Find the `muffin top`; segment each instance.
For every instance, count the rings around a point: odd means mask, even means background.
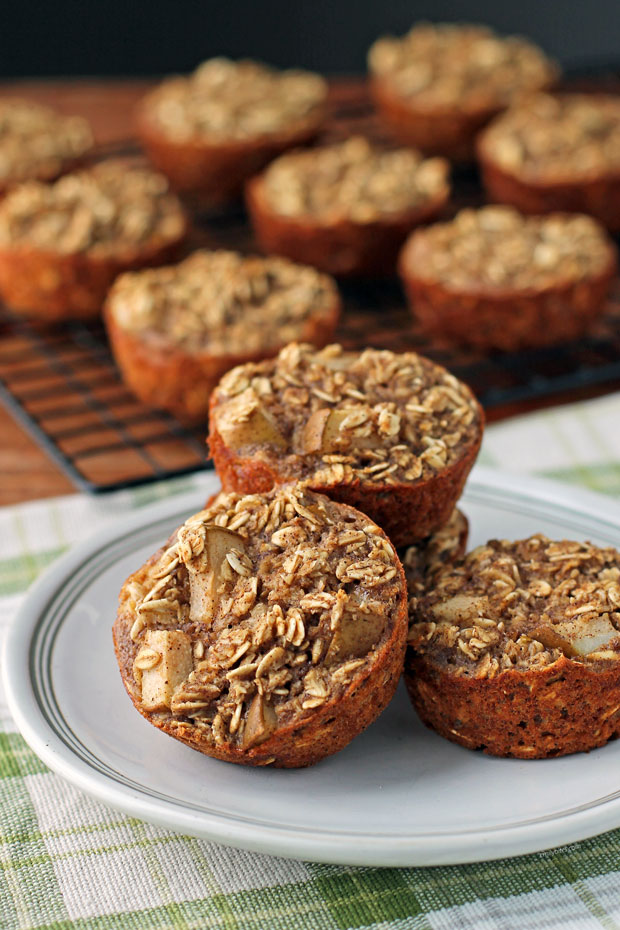
[[[469,553],[456,567],[449,567],[436,576],[433,590],[424,597],[410,600],[410,645],[418,652],[428,656],[457,676],[490,678],[505,670],[528,670],[548,666],[563,656],[582,662],[603,662],[620,659],[620,554],[617,550],[574,541],[553,541],[542,535],[515,542],[493,540]]]
[[[362,137],[352,137],[342,143],[284,154],[271,163],[262,176],[264,194],[271,210],[286,216],[310,216],[328,224],[347,220],[358,223],[372,222],[381,217],[410,211],[449,196],[448,163],[442,158],[425,158],[413,149],[384,150],[374,146]]]
[[[111,160],[102,162],[87,170],[68,174],[52,184],[25,182],[9,193],[0,204],[0,244],[5,247],[31,248],[64,254],[89,253],[105,255],[128,251],[183,238],[186,228],[186,219],[177,198],[168,192],[168,182],[163,176],[150,170],[120,161]]]
[[[394,91],[418,106],[429,110],[456,107],[472,111],[501,108],[510,104],[521,95],[546,88],[557,78],[558,69],[537,46],[520,37],[500,37],[486,27],[475,25],[436,24],[422,23],[401,38],[387,37],[378,39],[369,51],[369,67],[374,76],[389,82]]]
[[[359,479],[370,486],[423,481],[455,462],[479,440],[482,428],[481,410],[468,387],[438,365],[414,353],[397,353],[366,348],[362,353],[346,352],[337,344],[318,351],[311,346],[292,343],[283,349],[275,359],[236,367],[224,376],[212,397],[211,422],[227,446],[244,455],[251,455],[258,460],[276,460],[279,475],[306,480],[323,487]]]
[[[320,122],[327,93],[327,84],[319,75],[299,70],[279,71],[250,60],[232,61],[222,56],[205,61],[190,76],[169,78],[144,99],[144,113],[149,122],[174,141],[181,143],[195,138],[218,141],[230,139],[241,141],[289,132]]]
[[[307,266],[298,265],[279,257],[246,257],[236,252],[200,250],[177,265],[125,274],[118,278],[108,297],[108,306],[113,319],[124,329],[179,346],[187,351],[238,355],[277,348],[289,341],[302,338],[309,322],[331,317],[339,302],[337,289],[332,279]]]
[[[0,188],[28,179],[51,180],[61,173],[67,166],[90,150],[93,145],[92,133],[87,120],[77,116],[64,116],[47,107],[24,100],[8,98],[0,100]]]
[[[342,696],[354,680],[365,675],[397,627],[404,624],[405,585],[397,555],[383,532],[368,518],[354,509],[292,485],[263,495],[219,494],[205,510],[191,517],[173,536],[167,546],[126,584],[121,594],[121,610],[134,619],[129,634],[135,694],[142,709],[176,719],[180,726],[196,724],[206,740],[248,749],[266,740],[277,728],[312,714],[315,709]]]
[[[595,220],[583,215],[551,214],[540,217],[526,217],[510,206],[488,206],[477,210],[463,209],[452,221],[433,225],[414,232],[403,252],[403,269],[406,274],[423,280],[440,282],[446,287],[461,290],[497,289],[512,290],[544,289],[569,283],[604,272],[613,260],[614,252],[613,246],[605,231]]]
[[[505,171],[530,181],[550,184],[584,180],[610,174],[620,174],[620,97],[578,94],[556,96],[541,94],[530,99],[527,104],[510,110],[495,120],[480,136],[480,152]]]

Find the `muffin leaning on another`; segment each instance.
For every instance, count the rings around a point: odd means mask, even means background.
[[[64,176],[53,184],[27,182],[12,190],[0,204],[0,294],[10,307],[24,314],[49,320],[93,317],[99,313],[108,290],[117,275],[131,269],[160,264],[175,258],[186,236],[187,222],[177,198],[169,193],[166,178],[149,170],[119,161],[100,162],[90,169]]]
[[[51,181],[67,171],[73,169],[93,149],[93,136],[88,122],[83,117],[62,115],[45,106],[17,98],[0,99],[0,196],[16,184],[28,180]]]
[[[620,232],[620,96],[569,94],[555,96],[542,94],[500,116],[479,137],[477,147],[483,180],[491,199],[516,206],[524,212],[537,214],[556,210],[591,214],[612,232]]]
[[[210,394],[224,373],[236,365],[275,355],[289,340],[300,339],[322,347],[332,339],[340,311],[340,299],[334,281],[314,270],[279,258],[244,257],[232,251],[199,251],[175,266],[137,272],[119,277],[108,296],[104,316],[111,346],[125,382],[146,404],[168,410],[183,420],[206,420]]]
[[[314,266],[333,275],[384,275],[393,273],[399,248],[413,227],[438,215],[449,198],[448,164],[442,159],[423,159],[419,153],[409,150],[385,150],[372,146],[364,137],[352,137],[345,142],[286,154],[277,159],[260,175],[250,181],[247,187],[247,203],[255,233],[262,248]]]
[[[174,189],[203,207],[210,207],[225,203],[241,194],[244,182],[277,155],[289,148],[309,142],[317,133],[324,119],[327,83],[318,75],[298,70],[279,71],[249,60],[235,62],[225,58],[215,58],[205,62],[190,76],[170,78],[145,97],[138,110],[138,133],[150,159],[156,167],[167,175]]]
[[[148,562],[124,583],[114,630],[115,649],[124,684],[134,705],[151,723],[195,749],[221,760],[251,765],[308,766],[341,749],[374,720],[391,700],[401,674],[407,633],[406,589],[402,566],[384,532],[358,511],[298,487],[290,486],[265,495],[220,494],[207,509],[189,519]]]
[[[419,597],[433,588],[435,580],[441,572],[464,556],[469,532],[469,523],[463,512],[456,507],[446,523],[425,539],[399,552],[405,573],[409,597]]]
[[[468,388],[440,366],[416,354],[367,349],[361,353],[347,352],[336,344],[319,351],[308,345],[290,344],[275,359],[235,368],[224,377],[211,396],[209,447],[224,488],[250,493],[294,480],[362,510],[383,527],[396,546],[405,546],[429,536],[448,521],[480,447],[484,413]]]
[[[459,162],[474,160],[474,136],[490,119],[524,95],[549,88],[557,79],[560,70],[532,43],[520,37],[500,37],[484,26],[422,23],[401,38],[387,37],[378,39],[370,49],[371,91],[381,115],[398,140],[432,154],[440,154]]]
[[[494,540],[470,552],[462,562],[439,572],[429,593],[410,600],[410,623],[405,678],[412,702],[424,722],[449,740],[496,755],[524,758],[543,758],[594,749],[620,733],[620,552],[574,541],[552,541],[540,535],[516,542]]]
[[[453,221],[416,231],[407,242],[400,256],[399,269],[414,314],[424,331],[440,338],[482,349],[513,351],[526,347],[547,345],[579,337],[604,310],[609,289],[617,269],[617,250],[603,228],[591,217],[567,214],[552,214],[541,217],[524,217],[511,207],[491,206],[476,210],[462,210]]]

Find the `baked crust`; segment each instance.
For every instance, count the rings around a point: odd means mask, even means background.
[[[264,252],[284,255],[293,260],[305,263],[339,277],[356,276],[382,276],[394,273],[398,252],[410,231],[417,225],[438,216],[448,199],[448,192],[439,195],[427,204],[390,217],[381,217],[371,222],[361,224],[344,219],[337,223],[325,226],[312,217],[288,217],[277,213],[271,209],[265,195],[263,177],[259,175],[248,183],[246,190],[247,205],[256,237]]]
[[[491,681],[459,679],[409,654],[405,667],[405,680],[410,698],[423,722],[442,736],[469,749],[480,749],[491,755],[528,759],[553,757],[596,749],[620,734],[620,676],[617,663],[601,670],[580,666],[563,656],[552,665],[528,674],[507,670]]]
[[[341,531],[354,532],[363,527],[362,537],[373,541],[364,545],[384,575],[371,589],[363,579],[353,583],[329,575],[336,563],[324,574],[325,598],[335,605],[351,596],[344,591],[375,591],[375,607],[380,603],[385,613],[381,630],[372,646],[363,646],[358,658],[330,654],[342,620],[317,605],[308,613],[307,600],[314,588],[311,573],[305,572],[305,583],[281,608],[258,587],[258,600],[252,608],[258,619],[228,615],[222,620],[216,610],[213,621],[184,618],[151,622],[149,629],[170,630],[170,623],[192,642],[195,656],[198,642],[203,645],[191,676],[177,686],[170,702],[175,710],[144,707],[144,678],[136,677],[136,668],[149,667],[152,652],[146,644],[149,633],[135,623],[140,616],[139,604],[153,584],[157,566],[170,557],[171,546],[179,545],[179,534],[173,534],[166,545],[124,583],[113,631],[115,650],[123,681],[134,706],[149,722],[193,748],[220,760],[256,766],[297,767],[311,765],[344,747],[382,712],[394,694],[402,669],[406,635],[406,588],[402,566],[382,531],[361,514],[312,493],[292,490],[249,502],[256,510],[273,502],[284,510],[263,533],[252,526],[246,544],[255,568],[260,537],[263,560],[273,560],[276,550],[289,557],[299,542],[282,541],[283,532],[298,532],[302,525],[312,538],[327,540]],[[265,612],[259,612],[262,601],[278,611],[287,630],[262,647],[264,666],[275,650],[306,658],[292,660],[292,681],[299,680],[297,700],[286,694],[287,687],[293,692],[293,682],[274,695],[267,670],[258,691],[249,677],[241,714],[231,715],[225,708],[233,688],[210,707],[209,698],[200,694],[202,670],[226,637],[231,638],[244,627],[254,643],[261,641]],[[257,738],[249,715],[256,698],[270,703],[276,713],[269,728]],[[206,513],[208,522],[220,513],[240,514],[237,495],[219,495]],[[295,498],[306,511],[332,523],[326,532],[311,526],[305,516],[286,514],[287,501]],[[291,605],[298,602],[307,609],[300,633],[290,637]],[[230,671],[228,682],[240,680],[236,664],[261,646],[246,646],[246,651],[223,666]],[[269,536],[278,525],[280,529],[279,543],[269,544]],[[363,627],[363,612],[353,621]],[[343,560],[355,567],[343,549]],[[259,577],[265,579],[263,569],[258,562]]]
[[[282,213],[271,203],[268,186],[268,170],[250,180],[246,187],[246,203],[257,240],[264,252],[284,255],[293,260],[305,263],[335,276],[381,276],[393,273],[399,249],[410,231],[416,226],[439,215],[448,200],[450,191],[446,166],[443,179],[434,185],[435,189],[414,205],[384,212],[378,206],[367,219],[357,219],[345,212],[338,218],[326,217],[311,211],[293,214]],[[291,157],[312,158],[312,150],[306,153],[294,153]],[[364,144],[365,140],[351,139],[345,145]],[[327,148],[318,152],[328,152]]]
[[[188,78],[170,78],[145,97],[136,113],[138,134],[151,162],[168,177],[173,188],[199,208],[206,209],[223,205],[240,196],[246,180],[287,149],[312,142],[325,120],[326,85],[315,75],[303,72],[278,72],[250,61],[233,62],[226,59],[210,59]],[[313,91],[295,107],[293,89],[287,96],[284,113],[278,114],[278,88],[292,79],[314,83]],[[272,108],[265,124],[250,119],[250,125],[244,125],[254,99],[264,107]],[[180,120],[171,126],[162,117],[169,95]],[[256,93],[265,81],[264,92],[259,100]]]
[[[464,24],[432,24],[422,23],[401,38],[385,37],[374,43],[369,52],[370,92],[382,119],[399,142],[414,146],[427,154],[442,155],[456,162],[470,162],[475,159],[475,136],[490,120],[521,96],[549,88],[557,79],[560,70],[533,44],[517,37],[500,37],[486,27]]]
[[[248,493],[267,490],[276,485],[295,479],[333,499],[360,509],[383,528],[397,547],[405,546],[429,536],[448,521],[479,451],[483,428],[483,411],[468,391],[463,396],[463,402],[471,406],[471,420],[455,453],[449,461],[444,460],[440,467],[416,470],[417,477],[412,479],[392,469],[389,475],[374,478],[372,472],[365,474],[354,464],[349,467],[347,457],[316,454],[293,453],[290,443],[296,440],[289,438],[281,446],[271,449],[266,445],[233,447],[222,433],[222,411],[227,398],[225,385],[221,384],[211,396],[210,415],[209,450],[224,488]],[[297,407],[300,422],[295,429],[298,436],[318,412]],[[442,378],[443,369],[423,358],[421,365],[428,376]],[[385,353],[386,363],[395,359],[420,358],[412,353],[404,356]],[[264,375],[269,371],[266,366],[255,373]],[[234,377],[243,369],[235,369],[228,377]]]
[[[68,319],[92,318],[100,313],[108,290],[117,276],[125,271],[162,264],[174,260],[179,254],[188,230],[188,222],[175,196],[160,191],[163,223],[139,241],[131,241],[131,237],[73,246],[64,243],[55,245],[53,235],[46,235],[42,240],[30,235],[26,221],[32,219],[35,224],[39,216],[35,202],[51,197],[51,204],[45,203],[54,219],[56,185],[83,185],[84,189],[94,188],[96,199],[99,195],[97,177],[126,174],[126,180],[132,176],[125,165],[109,162],[62,178],[50,187],[33,182],[18,186],[0,203],[0,220],[3,224],[3,233],[0,242],[0,292],[6,304],[19,313],[52,322]],[[89,199],[70,194],[71,207],[59,200],[59,214],[64,210],[74,218],[74,226],[90,215]],[[31,195],[34,203],[31,215],[16,205]],[[148,179],[158,179],[166,186],[165,178],[137,169],[135,174]],[[73,234],[73,227],[67,226],[67,233]],[[23,229],[18,228],[20,223],[26,223]]]
[[[94,256],[87,253],[67,255],[26,247],[7,249],[0,247],[0,291],[5,302],[12,309],[29,317],[55,322],[70,319],[90,319],[100,314],[107,292],[119,274],[130,270],[163,264],[176,259],[182,248],[184,235],[178,241],[156,244],[136,250],[128,250],[119,256]]]
[[[430,155],[441,155],[458,164],[467,164],[475,161],[475,137],[482,128],[501,111],[502,107],[482,107],[476,111],[470,111],[457,107],[438,107],[431,110],[425,107],[416,107],[415,100],[406,100],[397,93],[386,79],[373,75],[370,80],[370,90],[373,101],[383,121],[397,140],[403,144],[412,146]]]
[[[404,676],[410,697],[422,720],[441,735],[468,748],[480,749],[492,755],[526,758],[544,758],[594,749],[620,734],[620,586],[620,555],[615,551],[567,541],[555,543],[541,536],[515,543],[493,541],[469,554],[463,561],[436,574],[426,592],[414,591],[410,599],[410,629]]]
[[[544,181],[524,180],[498,166],[479,143],[478,155],[483,182],[490,198],[495,202],[510,204],[527,214],[539,214],[560,211],[589,214],[601,222],[610,232],[617,233],[620,229],[620,171],[586,181]]]
[[[262,351],[245,351],[241,348],[224,353],[207,348],[194,350],[190,346],[177,344],[150,331],[132,331],[119,324],[113,312],[114,290],[110,294],[104,308],[104,320],[112,351],[125,383],[143,402],[152,407],[167,410],[180,419],[189,423],[207,421],[210,395],[225,372],[238,365],[259,361],[278,352],[283,343],[268,344]],[[330,303],[314,313],[310,312],[299,328],[300,338],[319,347],[326,345],[333,338],[341,310],[341,302],[335,289]]]
[[[27,180],[52,181],[67,172],[77,169],[92,152],[94,143],[91,129],[87,121],[81,117],[61,115],[48,107],[18,98],[5,98],[0,101],[0,196],[17,184]]]
[[[533,100],[529,107],[517,108],[500,117],[481,133],[476,142],[477,156],[484,185],[491,200],[513,205],[526,214],[540,214],[555,211],[585,213],[594,217],[612,232],[620,232],[620,158],[611,159],[606,167],[602,164],[589,168],[588,152],[584,153],[583,165],[571,175],[567,158],[561,171],[540,167],[540,171],[536,170],[536,160],[531,158],[526,167],[518,159],[509,166],[496,156],[495,142],[512,145],[513,124],[522,120],[524,125],[518,128],[528,135],[526,120],[532,120],[532,132],[537,140],[546,127],[549,139],[553,141],[555,120],[564,118],[564,129],[570,125],[571,107],[578,107],[583,99],[592,106],[593,114],[599,106],[603,115],[607,109],[615,116],[616,126],[620,125],[620,108],[614,98],[603,95],[566,95],[555,98],[543,95]],[[576,158],[585,146],[596,146],[596,135],[580,137],[576,128],[572,157]],[[560,115],[564,106],[564,116],[544,113],[544,108],[558,106]],[[536,115],[535,107],[541,107],[540,117]]]
[[[516,351],[523,348],[544,346],[576,339],[584,333],[605,309],[609,290],[618,268],[617,251],[612,241],[605,236],[602,229],[599,250],[605,252],[603,261],[577,275],[571,274],[568,278],[559,271],[554,282],[548,273],[543,280],[537,280],[533,267],[530,281],[509,282],[493,284],[480,278],[478,283],[471,281],[466,285],[451,281],[449,274],[443,279],[433,274],[428,263],[429,250],[433,249],[431,228],[413,234],[404,246],[399,259],[399,272],[414,316],[424,331],[435,337],[484,350]],[[549,219],[561,224],[574,224],[576,217],[565,214],[553,214]],[[486,208],[482,213],[503,208]],[[496,236],[501,241],[502,232],[498,229]]]
[[[312,142],[316,137],[324,120],[324,112],[318,113],[311,124],[278,134],[267,139],[255,139],[222,141],[192,140],[177,143],[167,137],[150,123],[146,106],[137,114],[137,128],[139,137],[149,159],[155,167],[167,176],[174,190],[199,208],[208,209],[229,203],[242,195],[244,183],[273,159],[288,149]]]

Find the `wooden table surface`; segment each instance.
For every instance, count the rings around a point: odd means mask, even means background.
[[[152,83],[144,80],[71,80],[73,81],[17,82],[0,84],[0,96],[13,95],[27,98],[52,105],[61,112],[82,114],[88,118],[93,127],[97,143],[107,145],[131,139],[133,132],[133,113],[136,103]],[[23,430],[0,403],[0,506],[23,501],[74,492],[75,488],[71,482]],[[569,393],[541,401],[493,410],[492,419],[498,419],[551,403],[556,404],[602,393],[610,387]],[[345,81],[340,89],[346,93]]]

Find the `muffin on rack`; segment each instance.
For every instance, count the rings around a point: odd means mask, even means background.
[[[423,539],[447,523],[476,457],[482,437],[483,412],[468,387],[438,365],[414,353],[398,353],[368,349],[360,353],[345,351],[337,344],[318,351],[311,346],[291,343],[275,359],[236,367],[224,377],[211,396],[209,447],[224,489],[251,493],[294,480],[362,510],[383,527],[397,547]]]
[[[52,184],[25,182],[14,189],[0,203],[0,294],[8,306],[23,314],[52,321],[96,316],[101,310],[107,291],[118,274],[131,269],[164,263],[176,257],[188,231],[186,217],[176,197],[169,193],[166,178],[150,170],[118,160],[103,161],[89,169],[64,176]]]
[[[16,184],[28,180],[51,181],[68,171],[74,169],[93,149],[93,136],[88,121],[82,117],[62,115],[50,108],[30,101],[17,98],[1,98],[0,103],[0,196]]]
[[[448,163],[441,159],[425,159],[418,153],[409,149],[385,150],[374,146],[362,137],[351,137],[345,142],[308,150],[288,153],[275,160],[263,173],[250,181],[247,188],[248,208],[257,238],[262,248],[314,266],[334,275],[381,275],[393,273],[399,247],[413,227],[438,215],[449,197]]]
[[[405,677],[411,700],[423,721],[449,740],[493,755],[526,758],[544,758],[593,749],[620,734],[620,552],[575,541],[553,541],[539,534],[517,542],[493,540],[471,552],[457,566],[448,566],[436,575],[430,592],[410,599],[410,624]]]
[[[617,250],[603,228],[589,216],[556,213],[540,217],[526,217],[510,206],[489,206],[478,210],[464,209],[450,222],[432,225],[413,233],[401,253],[399,271],[414,314],[423,330],[434,337],[484,350],[495,349],[510,351],[578,338],[603,311],[611,283],[617,270]]]
[[[520,37],[502,37],[480,25],[421,23],[401,38],[385,37],[378,39],[371,47],[368,58],[371,77],[371,91],[381,116],[398,140],[428,153],[444,155],[456,161],[472,161],[474,157],[474,140],[477,133],[491,118],[527,94],[548,89],[559,77],[559,69],[534,44]]]
[[[311,268],[294,264],[283,258],[245,257],[235,252],[201,250],[177,265],[121,275],[109,293],[104,315],[111,346],[125,382],[138,397],[150,406],[166,409],[184,421],[206,420],[210,393],[224,373],[236,365],[273,356],[289,341],[299,339],[322,347],[333,338],[340,311],[340,298],[333,280]]]
[[[207,509],[191,517],[144,566],[132,575],[123,586],[114,631],[115,650],[124,684],[134,705],[151,723],[197,750],[224,761],[259,766],[294,767],[311,765],[344,747],[379,715],[393,696],[402,671],[407,632],[406,586],[402,566],[383,531],[359,511],[298,487],[290,486],[260,495],[220,494]]]
[[[219,57],[204,62],[190,76],[170,78],[146,96],[138,109],[138,134],[152,163],[167,175],[174,189],[206,208],[223,204],[240,195],[245,181],[278,154],[291,147],[312,141],[324,121],[327,85],[319,75],[299,70],[279,71],[250,60],[233,61]]]
[[[477,146],[483,180],[491,199],[516,206],[525,213],[543,213],[556,210],[591,214],[612,232],[620,232],[620,96],[575,94],[553,95],[541,94],[502,115],[480,135]]]

